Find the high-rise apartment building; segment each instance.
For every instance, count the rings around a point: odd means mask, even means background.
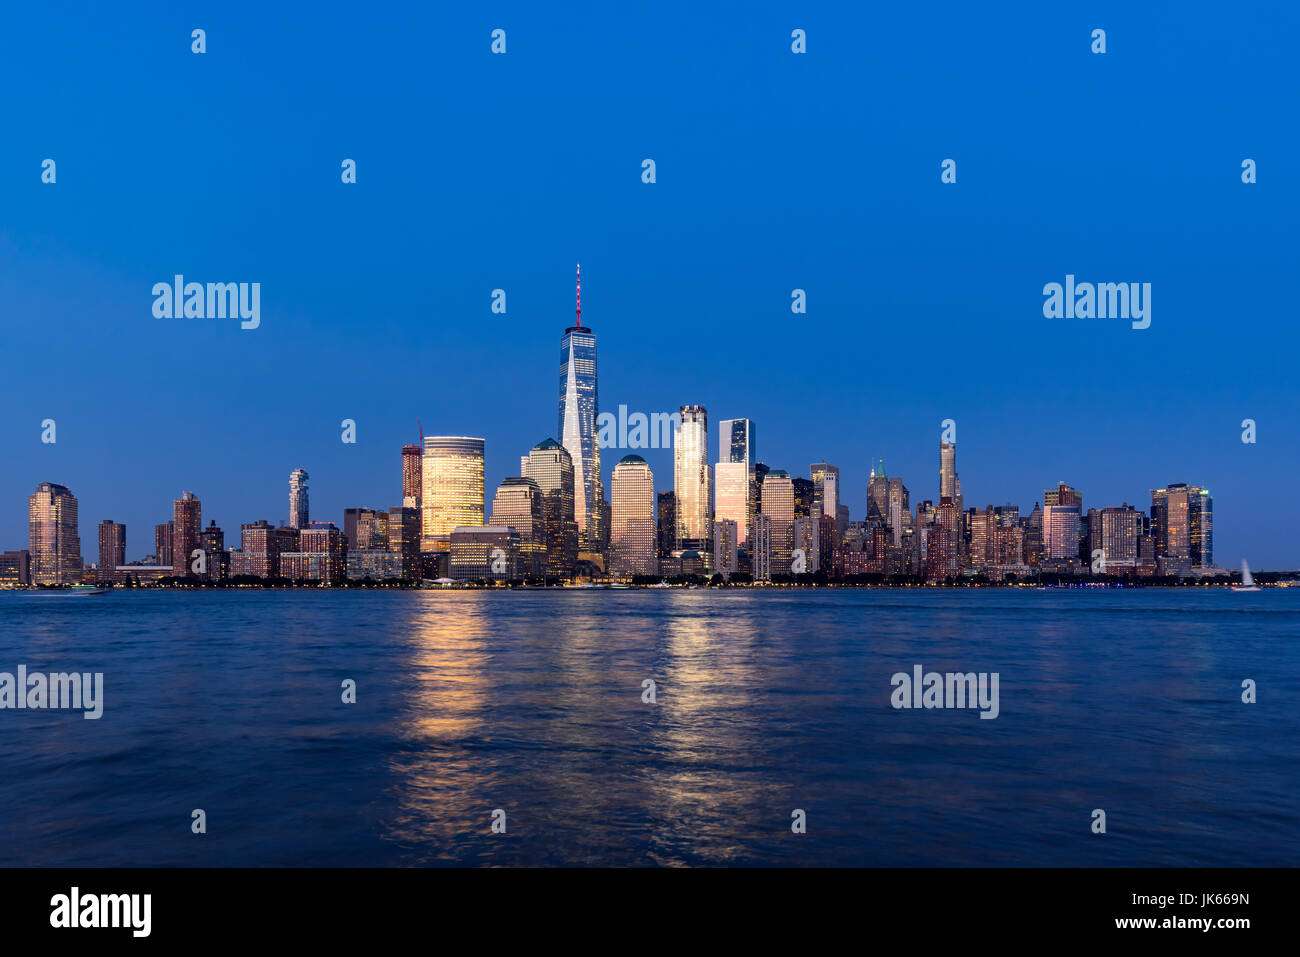
[[[208,577],[205,571],[201,576],[194,570],[198,556],[194,553],[200,549],[199,541],[202,530],[201,519],[201,501],[191,492],[186,491],[173,503],[173,574],[179,577],[195,576]],[[206,555],[199,566],[206,566]]]
[[[289,482],[289,526],[296,529],[305,528],[309,523],[309,505],[308,484],[309,476],[305,469],[297,468],[291,472]]]
[[[111,581],[115,579],[117,566],[126,565],[126,526],[106,519],[100,523],[98,531],[98,562],[97,573],[99,581]]]
[[[422,493],[422,450],[420,446],[415,444],[408,444],[403,446],[401,451],[402,461],[402,507],[420,508]]]

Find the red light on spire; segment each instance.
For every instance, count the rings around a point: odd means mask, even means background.
[[[576,326],[581,329],[581,292],[580,269],[580,263],[577,263],[577,270],[576,299]]]

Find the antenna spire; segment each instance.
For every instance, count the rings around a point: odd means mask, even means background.
[[[577,270],[576,295],[576,323],[577,327],[581,328],[581,291],[580,268],[580,263],[577,263]]]

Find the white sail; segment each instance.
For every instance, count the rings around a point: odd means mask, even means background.
[[[1254,585],[1254,581],[1246,560],[1243,557],[1242,564],[1242,582],[1243,586],[1248,587]]]

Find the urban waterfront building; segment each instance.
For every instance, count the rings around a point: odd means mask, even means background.
[[[599,446],[596,425],[599,412],[597,368],[597,339],[593,331],[581,323],[580,266],[578,274],[575,324],[565,330],[561,343],[559,379],[559,431],[561,443],[570,454],[575,476],[575,516],[581,552],[595,553],[600,551],[603,539],[602,520],[604,497]]]
[[[100,581],[114,581],[116,568],[126,564],[126,526],[108,519],[100,523],[98,531],[98,553],[97,574]]]
[[[791,574],[791,567],[794,536],[795,502],[793,481],[785,470],[774,469],[767,472],[762,485],[762,513],[770,520],[769,533],[770,574],[774,576],[787,576]]]
[[[960,511],[962,507],[962,499],[960,481],[957,473],[955,443],[941,441],[940,500],[947,498],[952,500]]]
[[[28,586],[32,583],[31,574],[31,554],[29,549],[4,551],[0,555],[0,588],[23,588]]]
[[[616,577],[628,578],[638,575],[652,575],[658,572],[654,481],[653,472],[645,459],[638,455],[631,454],[623,457],[613,470],[611,481],[610,571]]]
[[[1153,489],[1150,522],[1155,557],[1161,574],[1184,574],[1194,568],[1205,568],[1213,565],[1213,538],[1212,499],[1207,489],[1182,483],[1173,483],[1166,488]]]
[[[175,500],[173,504],[173,539],[172,543],[173,559],[173,570],[177,577],[195,576],[200,577],[207,577],[206,571],[201,575],[194,571],[195,563],[200,557],[194,553],[200,550],[201,520],[201,502],[192,492],[184,491],[180,499]],[[206,566],[206,556],[204,556],[200,567]]]
[[[39,585],[62,585],[79,583],[82,573],[77,499],[66,486],[43,481],[29,498],[29,551],[32,582]]]
[[[298,550],[282,552],[279,557],[281,576],[296,580],[314,580],[334,583],[342,580],[346,573],[346,552],[343,532],[331,522],[312,522],[298,532]]]
[[[1097,516],[1095,530],[1090,526],[1090,544],[1093,549],[1099,549],[1104,563],[1102,571],[1107,574],[1135,574],[1139,568],[1141,544],[1144,533],[1145,515],[1132,506],[1125,503],[1120,507],[1108,507],[1089,514]]]
[[[155,526],[155,543],[154,560],[157,565],[171,568],[173,564],[173,539],[174,521],[169,521]]]
[[[449,550],[451,532],[458,527],[480,527],[484,525],[485,499],[485,483],[484,439],[475,437],[451,436],[425,436],[422,468],[422,552],[439,552]]]
[[[535,482],[545,498],[545,513],[547,544],[547,558],[546,575],[554,577],[564,577],[572,574],[577,564],[579,551],[579,540],[575,510],[575,474],[572,457],[567,450],[551,437],[533,447],[529,454],[521,458],[521,475]]]
[[[733,519],[728,518],[714,521],[713,534],[714,549],[712,570],[725,578],[729,578],[738,571],[738,544],[739,524]]]
[[[772,576],[771,555],[771,517],[763,513],[757,513],[753,520],[753,534],[750,551],[752,570],[752,576],[755,581],[770,581]]]
[[[518,536],[521,574],[527,577],[544,577],[547,572],[548,548],[546,499],[537,482],[528,477],[507,477],[500,484],[494,496],[489,526],[514,528]]]
[[[715,492],[714,523],[727,520],[733,521],[737,524],[738,547],[747,547],[752,515],[750,509],[751,500],[750,491],[751,469],[746,463],[721,461],[715,467],[716,488]]]
[[[309,476],[305,469],[297,468],[291,472],[289,482],[289,526],[296,529],[305,528],[309,523],[309,505],[308,484]]]
[[[672,566],[672,556],[676,549],[676,500],[674,491],[666,491],[657,494],[657,526],[658,542],[657,555],[660,570],[669,570]]]
[[[676,546],[677,550],[694,550],[700,552],[706,566],[711,526],[711,469],[708,463],[707,412],[703,406],[689,405],[680,408],[680,418],[674,439],[674,484],[677,529]]]
[[[402,507],[420,508],[422,493],[422,451],[420,445],[409,444],[402,446]]]
[[[478,580],[507,581],[523,578],[519,552],[519,536],[515,529],[507,526],[460,527],[453,529],[450,538],[449,577],[458,580]]]
[[[418,507],[403,505],[389,509],[388,526],[388,551],[396,557],[399,562],[396,574],[400,577],[416,580],[421,577],[420,558],[421,525],[420,512]]]

